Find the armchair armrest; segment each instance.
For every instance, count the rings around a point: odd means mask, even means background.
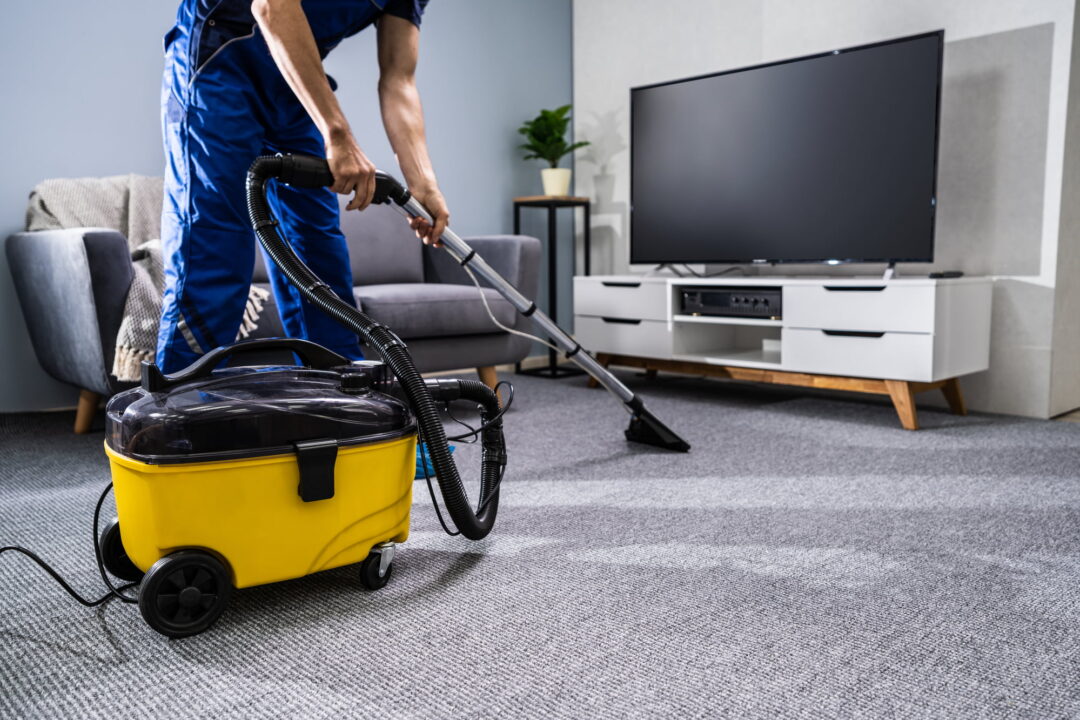
[[[130,255],[127,242],[123,235],[113,230],[92,227],[17,233],[8,238],[6,250],[14,282],[35,352],[41,365],[53,378],[106,396],[112,393],[115,382],[110,373],[115,347],[115,341],[132,278]]]
[[[490,235],[463,238],[488,264],[527,297],[534,299],[538,290],[541,247],[539,240],[531,236],[519,235]],[[469,277],[455,260],[444,250],[424,246],[425,281],[429,282],[461,284],[471,284]]]

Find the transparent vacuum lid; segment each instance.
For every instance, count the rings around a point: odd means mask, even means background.
[[[319,439],[336,439],[343,445],[378,441],[413,433],[415,421],[408,407],[396,398],[370,389],[370,383],[362,368],[342,373],[296,367],[242,367],[215,371],[212,376],[175,387],[167,392],[152,393],[140,387],[116,395],[107,406],[107,441],[113,450],[138,460],[157,463],[205,461],[292,452],[294,442]]]

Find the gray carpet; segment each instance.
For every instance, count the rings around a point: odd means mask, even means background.
[[[350,568],[237,593],[219,624],[201,636],[172,642],[148,630],[133,607],[110,603],[97,611],[78,607],[24,558],[0,557],[0,717],[578,718],[677,717],[1080,717],[1080,425],[922,410],[923,432],[904,432],[887,404],[671,377],[648,383],[626,376],[695,446],[686,457],[628,446],[620,437],[627,415],[601,391],[585,390],[582,381],[515,378],[519,397],[507,421],[511,463],[496,531],[480,544],[441,535],[425,492],[417,486],[412,539],[401,549],[389,587],[366,594]],[[97,590],[88,525],[94,499],[109,477],[99,433],[79,438],[69,434],[70,415],[0,416],[0,544],[15,542],[37,548],[87,593]]]

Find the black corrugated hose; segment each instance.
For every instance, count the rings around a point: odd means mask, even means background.
[[[299,187],[324,187],[333,183],[327,170],[303,166],[291,156],[261,156],[252,163],[247,174],[247,201],[250,220],[263,247],[277,266],[310,302],[362,338],[365,344],[377,351],[394,374],[415,414],[449,515],[463,536],[476,541],[484,537],[492,530],[498,507],[498,485],[507,460],[497,394],[481,382],[466,380],[442,380],[426,382],[417,370],[403,342],[390,330],[340,298],[303,263],[278,231],[277,224],[266,198],[266,181],[279,178]],[[479,513],[473,510],[448,446],[445,433],[432,391],[445,402],[460,398],[479,403],[485,428],[481,434],[482,450]]]

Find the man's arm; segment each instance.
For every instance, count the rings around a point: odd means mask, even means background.
[[[418,235],[426,244],[437,244],[449,221],[449,213],[444,198],[439,190],[427,148],[422,108],[415,80],[419,41],[419,29],[409,21],[393,15],[384,15],[378,22],[378,56],[380,69],[379,94],[383,122],[389,139],[411,192],[431,213],[435,221],[433,225],[416,218],[412,224]]]
[[[324,140],[328,162],[335,181],[331,189],[340,194],[356,193],[346,209],[364,209],[370,202],[375,188],[375,167],[359,147],[326,77],[314,37],[299,0],[253,0],[252,11],[279,70],[318,128]]]

